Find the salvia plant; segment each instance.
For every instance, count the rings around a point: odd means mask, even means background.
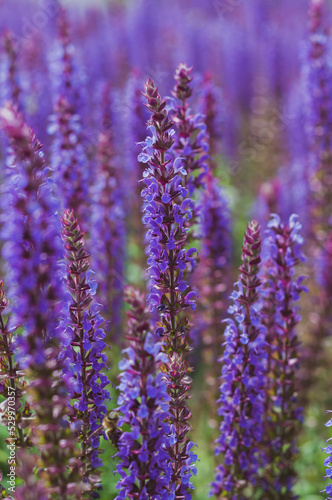
[[[128,347],[123,350],[123,358],[119,366],[121,371],[120,378],[118,405],[118,412],[123,415],[119,419],[118,426],[128,424],[130,430],[122,432],[117,441],[119,462],[117,469],[121,477],[118,486],[118,499],[133,498],[154,498],[163,499],[174,498],[175,485],[171,481],[172,471],[171,461],[168,450],[170,443],[170,417],[168,405],[169,399],[165,377],[161,369],[162,364],[167,363],[167,357],[162,350],[162,342],[153,334],[149,310],[144,296],[133,288],[128,287],[125,292],[126,302],[132,307],[128,313],[128,332],[126,336]]]
[[[0,11],[0,497],[9,500],[111,499],[132,500],[199,500],[209,495],[221,500],[283,500],[332,498],[332,451],[329,419],[324,428],[324,412],[332,409],[330,384],[332,279],[331,6],[327,0],[242,1],[234,0],[141,1],[77,2],[1,0]]]
[[[10,267],[7,278],[13,302],[11,308],[14,323],[23,326],[23,333],[17,337],[16,345],[17,357],[20,368],[25,368],[29,382],[26,392],[27,401],[33,408],[33,424],[30,438],[33,445],[38,447],[40,453],[30,473],[36,468],[41,468],[40,481],[43,488],[51,494],[69,498],[72,493],[78,494],[82,491],[79,464],[74,440],[67,420],[68,410],[68,392],[73,379],[69,376],[61,377],[64,365],[59,358],[63,332],[57,328],[57,320],[61,311],[61,301],[63,290],[60,277],[58,260],[62,253],[60,241],[59,222],[55,216],[56,202],[52,196],[50,185],[45,178],[45,166],[40,144],[15,108],[9,105],[1,111],[1,125],[9,137],[14,153],[14,164],[9,167],[3,199],[10,208],[10,216],[5,223],[3,231],[6,241],[3,247],[3,254]],[[31,498],[34,493],[34,482],[27,481],[20,488],[21,498]]]
[[[162,99],[153,81],[149,79],[145,85],[145,96],[147,100],[147,107],[151,114],[149,125],[152,134],[142,145],[143,151],[138,158],[148,164],[143,174],[143,181],[146,187],[142,190],[144,215],[143,220],[148,229],[147,235],[148,241],[150,289],[149,304],[161,313],[154,333],[165,338],[165,351],[168,355],[168,364],[164,367],[170,401],[170,420],[173,437],[170,443],[169,451],[173,468],[172,480],[175,485],[175,498],[191,498],[190,491],[191,487],[190,478],[195,471],[194,464],[196,457],[191,450],[192,444],[188,438],[190,411],[186,403],[191,382],[188,363],[185,355],[189,347],[187,340],[189,328],[188,317],[182,314],[187,307],[195,308],[196,292],[190,290],[186,281],[185,272],[187,265],[195,266],[196,248],[184,249],[188,234],[185,222],[192,217],[194,202],[187,196],[188,191],[185,185],[184,176],[188,174],[182,165],[182,158],[173,159],[169,151],[174,143],[173,121],[169,117],[166,108],[166,100]]]
[[[299,386],[297,377],[299,368],[299,341],[296,328],[300,318],[296,304],[300,297],[301,292],[307,291],[303,284],[304,277],[295,275],[296,267],[304,261],[302,250],[303,239],[300,234],[301,226],[295,215],[291,216],[287,224],[283,224],[278,216],[274,215],[269,222],[265,242],[266,259],[263,265],[262,280],[263,284],[262,295],[262,321],[266,328],[266,340],[268,347],[268,359],[266,389],[267,396],[266,405],[266,416],[264,424],[264,434],[265,450],[268,457],[268,464],[264,471],[262,479],[266,481],[265,494],[269,498],[275,498],[276,491],[279,498],[296,498],[296,495],[291,493],[296,476],[294,464],[297,451],[297,439],[302,418],[302,412],[297,397]]]
[[[61,359],[65,359],[68,372],[68,376],[72,375],[71,398],[75,400],[70,412],[70,420],[75,425],[80,436],[81,446],[81,459],[84,469],[83,478],[94,485],[98,480],[98,468],[103,464],[100,457],[99,438],[95,431],[99,428],[106,413],[106,401],[109,397],[109,392],[105,388],[109,383],[107,376],[102,371],[106,368],[107,356],[103,352],[107,346],[104,340],[106,335],[103,326],[104,321],[99,313],[97,304],[93,304],[93,297],[96,287],[89,264],[89,256],[84,247],[84,234],[81,230],[79,224],[72,211],[66,210],[62,218],[62,235],[66,256],[67,269],[66,284],[71,296],[68,306],[70,317],[66,330],[67,335],[66,346],[63,345],[64,351],[60,355]]]
[[[257,484],[258,470],[265,458],[260,446],[263,435],[263,424],[267,351],[266,350],[265,329],[259,320],[259,287],[261,283],[258,277],[261,260],[261,241],[260,228],[257,221],[253,220],[248,224],[244,238],[239,280],[232,295],[234,305],[229,307],[229,311],[234,317],[225,320],[227,324],[225,331],[225,345],[222,357],[222,369],[219,404],[219,413],[222,419],[220,427],[220,436],[217,440],[216,454],[223,453],[223,464],[216,467],[215,480],[212,484],[212,493],[216,495],[228,494],[230,499],[241,498],[246,498],[244,492],[248,487]]]

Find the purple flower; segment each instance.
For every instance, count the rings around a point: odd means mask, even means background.
[[[8,421],[8,410],[13,408],[8,406],[7,400],[15,398],[15,440],[16,446],[23,447],[31,443],[28,438],[29,433],[26,428],[23,418],[28,418],[32,416],[32,412],[27,402],[23,402],[22,397],[25,392],[25,388],[26,384],[19,366],[14,357],[16,348],[14,344],[17,332],[17,327],[11,327],[11,317],[5,317],[5,312],[8,306],[8,300],[3,290],[3,279],[0,283],[0,377],[0,393],[5,399],[0,411],[2,422]]]
[[[23,330],[15,345],[17,356],[20,366],[28,369],[30,382],[27,388],[27,401],[34,409],[36,416],[31,435],[32,444],[40,451],[39,466],[43,468],[42,484],[51,494],[55,491],[64,498],[71,493],[80,495],[82,491],[81,477],[75,442],[67,421],[69,396],[69,388],[72,382],[71,376],[59,377],[65,365],[59,358],[64,333],[58,326],[64,292],[60,278],[59,259],[62,255],[59,222],[55,212],[58,206],[52,196],[50,183],[45,177],[45,164],[40,144],[15,108],[10,104],[0,112],[0,123],[9,138],[14,157],[14,163],[7,167],[7,178],[2,200],[2,204],[8,214],[6,218],[2,234],[5,241],[3,248],[3,256],[7,263],[7,276],[14,324],[21,326]],[[23,486],[26,499],[33,490],[33,481],[30,490],[28,485]]]
[[[205,117],[205,122],[207,129],[207,134],[209,145],[209,151],[212,157],[218,152],[220,152],[220,145],[222,137],[223,128],[225,117],[224,100],[220,90],[213,82],[213,78],[210,72],[206,72],[201,84],[201,101],[200,105],[202,113]],[[216,164],[213,160],[209,163],[215,173]]]
[[[56,56],[57,63],[52,70],[53,79],[59,80],[56,85],[54,107],[54,113],[49,117],[48,134],[52,137],[51,158],[51,165],[61,209],[72,209],[83,226],[88,216],[89,188],[91,174],[87,158],[86,143],[82,121],[82,109],[81,102],[82,82],[77,80],[77,70],[74,69],[75,63],[73,55],[73,48],[69,35],[69,25],[65,10],[61,9],[59,28],[59,52]]]
[[[174,429],[176,442],[170,444],[169,452],[173,463],[173,484],[176,484],[175,497],[191,499],[191,488],[190,477],[196,470],[193,464],[197,458],[189,449],[187,434],[190,428],[188,421],[191,415],[186,403],[191,382],[188,365],[183,355],[189,349],[186,338],[190,329],[188,319],[182,312],[190,305],[193,309],[195,299],[188,286],[185,274],[186,265],[195,266],[196,248],[184,249],[188,236],[186,224],[191,216],[194,204],[187,196],[184,177],[178,169],[180,163],[172,157],[169,151],[174,142],[173,122],[169,119],[165,100],[161,98],[152,80],[148,79],[145,85],[145,96],[147,100],[147,107],[152,116],[148,123],[152,134],[143,145],[143,149],[149,157],[143,177],[143,181],[146,186],[141,192],[144,199],[143,212],[143,221],[147,228],[149,276],[150,280],[150,292],[148,299],[150,306],[160,311],[160,320],[156,326],[164,329],[165,343],[164,351],[168,354],[168,362],[164,369],[170,401],[170,421]],[[167,192],[168,196],[164,202],[163,197]]]
[[[60,202],[61,208],[66,209],[71,209],[78,214],[80,221],[85,221],[87,216],[87,210],[89,178],[89,174],[86,155],[82,135],[82,127],[80,117],[76,113],[66,98],[61,96],[57,101],[54,108],[54,113],[50,118],[50,123],[48,127],[48,132],[53,138],[51,154],[51,163],[53,172],[53,176]]]
[[[265,407],[266,415],[264,429],[264,439],[262,445],[267,456],[267,462],[262,475],[261,482],[267,495],[277,491],[280,496],[286,494],[291,498],[297,498],[291,492],[296,476],[294,466],[297,450],[296,445],[301,419],[301,410],[297,401],[297,391],[299,343],[296,331],[296,327],[301,318],[298,313],[298,308],[295,304],[299,299],[301,291],[308,291],[302,284],[304,276],[296,277],[296,266],[304,260],[302,253],[303,238],[299,234],[301,226],[296,215],[292,215],[287,224],[282,224],[278,215],[274,214],[269,222],[264,243],[264,262],[261,278],[263,284],[261,293],[262,299],[261,317],[266,329],[266,341],[269,346],[267,384],[266,389],[268,396]]]
[[[188,174],[185,178],[185,185],[188,186],[190,196],[192,197],[196,189],[205,188],[205,176],[208,171],[209,149],[208,136],[206,130],[207,128],[203,116],[199,114],[191,115],[188,100],[192,95],[193,91],[190,84],[192,80],[192,68],[188,68],[185,64],[180,63],[176,71],[175,76],[176,84],[172,93],[175,98],[175,102],[169,107],[169,112],[171,117],[174,122],[174,126],[176,133],[174,137],[175,142],[173,148],[175,152],[183,161],[183,167]],[[196,212],[195,217],[199,217]]]
[[[89,269],[89,256],[84,248],[84,235],[72,211],[66,210],[62,219],[62,237],[65,245],[67,269],[66,282],[71,296],[69,305],[70,320],[66,330],[68,340],[60,357],[64,359],[68,369],[73,378],[73,384],[71,388],[71,398],[75,400],[70,412],[70,418],[73,423],[79,424],[82,437],[81,448],[81,455],[84,466],[83,476],[87,482],[93,476],[92,485],[92,490],[96,483],[97,469],[102,465],[102,461],[98,458],[100,454],[99,443],[99,436],[94,432],[99,428],[107,411],[105,401],[110,397],[109,392],[104,388],[110,383],[103,371],[106,367],[107,357],[103,352],[107,346],[104,341],[105,335],[103,328],[104,319],[99,314],[97,304],[93,304],[93,297],[96,288],[93,279],[93,274]]]
[[[22,91],[18,75],[18,45],[13,34],[6,30],[1,40],[4,46],[5,56],[2,62],[3,67],[0,71],[4,73],[3,89],[1,93],[4,91],[3,102],[10,100],[18,107],[20,103],[20,99]]]
[[[309,149],[309,168],[310,198],[309,203],[312,229],[311,236],[318,247],[323,247],[330,232],[332,223],[331,216],[332,206],[330,193],[332,189],[331,177],[332,159],[331,151],[332,147],[331,133],[332,119],[332,105],[330,97],[332,90],[332,72],[330,62],[330,56],[331,44],[325,19],[326,14],[323,0],[311,2],[309,11],[310,23],[309,39],[307,46],[307,59],[305,68],[306,84],[307,134]]]
[[[223,355],[221,359],[222,365],[219,405],[218,413],[221,417],[220,435],[216,442],[216,454],[224,454],[224,463],[218,466],[215,472],[215,480],[212,484],[211,494],[219,495],[228,493],[231,498],[242,498],[244,489],[255,484],[258,474],[259,468],[264,460],[259,443],[262,439],[264,430],[265,375],[266,369],[265,328],[256,321],[259,294],[260,281],[257,276],[259,271],[261,246],[260,227],[255,219],[247,225],[243,246],[241,272],[237,288],[233,294],[234,305],[229,309],[235,319],[226,319],[225,342]]]
[[[117,485],[118,491],[117,499],[135,496],[141,499],[145,498],[168,499],[174,498],[175,487],[172,483],[172,469],[171,460],[168,452],[170,428],[169,421],[170,417],[168,409],[169,399],[165,377],[160,370],[161,364],[167,362],[167,357],[162,351],[162,345],[150,332],[150,319],[144,295],[128,286],[125,294],[127,303],[131,306],[128,316],[128,332],[126,337],[129,343],[129,347],[123,350],[123,359],[119,366],[121,370],[119,387],[120,393],[118,400],[118,411],[123,414],[119,421],[122,425],[126,424],[130,425],[130,430],[122,432],[118,440],[118,460],[117,471],[122,476]]]
[[[331,481],[332,473],[332,446],[329,445],[324,448],[324,450],[328,456],[324,461],[324,465],[326,468],[326,475],[324,479],[329,479],[327,480]],[[321,494],[324,493],[327,495],[325,500],[331,500],[332,496],[332,484],[328,483],[325,487],[325,489],[321,491]],[[332,422],[331,418],[325,425],[327,427],[331,427],[332,423]],[[328,410],[327,413],[331,413],[331,410]],[[327,442],[329,443],[330,439]]]

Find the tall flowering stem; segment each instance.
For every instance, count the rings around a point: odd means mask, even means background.
[[[53,176],[57,190],[57,194],[62,209],[70,209],[74,211],[82,227],[87,219],[89,210],[88,204],[89,196],[90,174],[86,151],[86,141],[84,137],[80,105],[83,84],[76,79],[78,70],[74,67],[73,48],[69,35],[69,24],[65,10],[61,9],[59,28],[59,45],[58,49],[60,58],[52,71],[54,80],[58,80],[55,91],[54,111],[49,120],[48,133],[52,138],[51,165],[54,172]]]
[[[174,142],[172,126],[173,122],[169,118],[166,108],[166,100],[162,99],[152,80],[148,79],[145,85],[145,95],[148,109],[152,115],[149,124],[153,137],[148,137],[143,146],[143,150],[138,159],[148,164],[143,176],[143,181],[146,186],[141,192],[144,199],[143,213],[143,221],[147,228],[149,263],[150,291],[148,298],[150,306],[157,309],[161,314],[155,333],[166,338],[164,349],[168,357],[168,362],[164,367],[170,398],[170,419],[175,437],[169,451],[173,465],[172,483],[176,485],[175,498],[190,498],[190,477],[195,471],[193,464],[195,457],[190,450],[192,445],[188,440],[187,434],[190,428],[189,421],[191,414],[186,404],[191,383],[187,362],[184,358],[184,353],[189,349],[186,338],[189,331],[189,322],[183,311],[189,306],[195,309],[195,292],[190,290],[184,276],[184,271],[189,263],[194,268],[196,248],[184,249],[188,238],[186,223],[192,216],[194,204],[190,198],[186,198],[187,192],[184,179],[186,172],[181,165],[181,158],[173,159],[169,151]]]
[[[176,71],[175,76],[176,84],[172,93],[176,99],[176,103],[170,111],[176,132],[175,138],[174,149],[177,155],[183,158],[184,162],[184,166],[188,173],[184,181],[188,187],[189,195],[192,197],[196,190],[205,187],[204,180],[209,167],[208,166],[209,155],[208,154],[209,147],[208,136],[206,132],[206,125],[202,116],[198,114],[194,116],[190,112],[188,99],[192,96],[193,91],[191,87],[192,75],[192,68],[188,68],[185,64],[180,63]],[[197,206],[194,215],[194,219],[198,217]],[[192,225],[194,221],[189,222]]]
[[[96,180],[92,192],[91,227],[91,251],[92,263],[98,285],[97,295],[102,305],[102,314],[110,321],[108,327],[110,337],[115,340],[119,337],[121,330],[124,272],[125,250],[125,214],[118,162],[114,151],[113,134],[109,109],[110,105],[110,89],[108,85],[103,91],[103,105],[105,110],[102,122],[102,130],[98,136],[97,151]]]
[[[84,469],[84,479],[90,482],[92,489],[97,481],[98,468],[102,465],[99,446],[100,435],[95,432],[100,426],[107,410],[104,401],[110,397],[109,392],[104,388],[109,384],[108,377],[101,371],[106,368],[107,356],[102,352],[107,345],[104,341],[105,335],[102,325],[104,321],[99,313],[97,304],[92,304],[96,286],[92,279],[89,263],[89,256],[84,247],[84,235],[72,211],[66,210],[62,219],[62,237],[65,245],[67,268],[66,282],[72,298],[69,308],[70,314],[70,323],[67,328],[68,338],[65,354],[66,362],[69,367],[70,373],[73,373],[74,383],[71,396],[75,401],[70,414],[71,421],[80,428],[81,458]]]
[[[4,226],[3,235],[6,240],[3,249],[3,255],[8,267],[7,277],[10,295],[12,299],[11,308],[14,323],[22,326],[23,332],[17,339],[17,358],[20,366],[26,369],[26,376],[29,381],[27,388],[27,401],[34,408],[35,418],[31,435],[32,444],[41,452],[37,465],[42,471],[40,479],[50,495],[67,499],[74,494],[80,495],[82,488],[75,443],[67,421],[68,409],[68,396],[71,378],[66,376],[61,377],[64,365],[59,358],[63,338],[61,329],[57,328],[61,310],[61,302],[64,297],[58,264],[62,251],[58,220],[55,215],[56,203],[52,196],[50,183],[45,180],[45,164],[40,144],[15,108],[9,105],[1,110],[0,118],[1,126],[8,135],[15,158],[15,163],[7,173],[6,185],[2,201],[9,215]],[[30,498],[33,486],[29,483],[19,487],[23,497]]]
[[[212,157],[220,151],[220,144],[222,137],[222,130],[224,119],[224,112],[221,93],[219,89],[214,85],[211,73],[206,73],[202,82],[202,89],[201,108],[202,112],[205,117],[205,122],[207,129],[207,133],[209,145],[209,151]],[[212,161],[213,172],[215,171],[216,163]]]
[[[24,379],[24,373],[20,368],[14,357],[15,349],[15,336],[17,332],[17,327],[11,327],[11,320],[10,316],[6,318],[6,310],[8,307],[8,300],[3,289],[4,280],[0,281],[0,393],[5,399],[5,406],[0,409],[2,423],[6,421],[9,429],[9,444],[15,440],[15,445],[19,447],[23,447],[31,445],[27,428],[29,419],[32,413],[28,403],[23,403],[22,398],[26,391],[26,382]],[[10,400],[11,405],[7,404]],[[11,415],[9,419],[9,412]]]
[[[297,452],[296,444],[301,420],[301,410],[297,401],[297,391],[299,342],[296,331],[296,326],[301,319],[295,304],[300,299],[300,293],[306,289],[302,284],[304,277],[295,277],[296,268],[304,259],[301,249],[303,240],[299,233],[301,226],[295,215],[290,217],[288,224],[282,224],[279,217],[275,214],[268,224],[265,252],[266,256],[262,276],[263,289],[262,294],[263,298],[262,317],[267,330],[267,343],[269,347],[267,389],[269,396],[266,402],[266,410],[267,416],[265,420],[263,444],[268,458],[268,463],[263,472],[262,482],[264,489],[263,499],[270,498],[291,499],[297,498],[292,489],[296,476],[294,465]]]
[[[220,435],[216,443],[216,454],[223,453],[223,464],[218,466],[215,472],[215,480],[212,484],[212,494],[221,498],[242,499],[246,498],[245,491],[256,484],[259,467],[263,459],[259,444],[262,439],[264,430],[263,420],[265,399],[264,388],[266,365],[265,340],[265,329],[260,325],[258,307],[260,280],[258,276],[260,264],[261,241],[260,228],[257,221],[253,220],[248,224],[244,238],[242,258],[239,281],[236,285],[238,289],[231,294],[235,304],[229,308],[235,319],[228,319],[225,334],[225,344],[222,359],[222,369],[219,404],[219,415],[221,416]]]
[[[7,99],[11,100],[14,104],[18,106],[20,101],[22,90],[18,81],[17,69],[18,63],[18,50],[17,43],[12,33],[8,31],[6,31],[3,36],[3,43],[8,62],[7,72],[7,78],[6,87],[8,92]]]
[[[60,6],[60,14],[58,20],[57,48],[56,46],[53,56],[54,60],[51,69],[55,83],[55,88],[57,95],[61,95],[67,99],[77,113],[83,103],[82,95],[84,86],[83,85],[85,79],[81,69],[78,64],[76,58],[76,48],[73,43],[71,33],[71,26],[66,9]]]
[[[307,66],[309,110],[308,128],[310,149],[311,190],[312,200],[311,212],[314,222],[315,237],[323,248],[327,234],[331,232],[332,191],[331,179],[332,165],[332,143],[330,131],[332,124],[332,105],[330,99],[332,88],[332,73],[329,63],[329,38],[324,19],[324,0],[312,0],[310,7],[310,34],[308,52],[308,61]]]
[[[75,112],[74,108],[65,97],[60,96],[57,101],[54,108],[54,113],[51,117],[48,129],[49,134],[53,136],[53,140],[51,156],[51,164],[54,172],[53,177],[57,188],[57,192],[62,209],[72,209],[78,216],[81,221],[86,221],[87,212],[87,207],[89,180],[89,173],[87,169],[87,162],[82,135],[82,127],[80,118]]]
[[[309,255],[315,279],[319,287],[314,296],[314,305],[316,317],[311,329],[309,340],[304,348],[303,357],[303,369],[301,374],[302,386],[303,404],[307,404],[309,388],[317,381],[317,375],[322,365],[328,367],[329,361],[326,356],[325,342],[331,331],[332,309],[331,281],[327,263],[332,261],[331,247],[330,243],[332,236],[332,221],[331,217],[332,203],[332,141],[331,137],[332,115],[332,106],[330,97],[332,90],[332,73],[330,63],[330,39],[326,22],[326,2],[322,0],[312,0],[309,9],[309,35],[306,66],[307,78],[307,96],[309,114],[307,118],[307,124],[309,151],[309,171],[310,175],[309,184],[309,205],[311,226],[309,232]]]
[[[162,344],[151,332],[150,314],[146,305],[145,296],[129,286],[125,292],[126,302],[132,307],[128,313],[128,327],[126,337],[129,347],[123,351],[123,358],[119,365],[121,370],[119,390],[118,409],[123,415],[119,420],[119,425],[129,424],[131,430],[122,432],[118,445],[118,456],[120,461],[117,466],[117,472],[122,476],[117,486],[118,490],[117,499],[131,498],[135,499],[152,498],[169,498],[168,491],[176,489],[171,484],[172,467],[167,449],[169,444],[169,427],[168,396],[165,378],[160,369],[162,363],[167,363],[167,357],[162,351]]]

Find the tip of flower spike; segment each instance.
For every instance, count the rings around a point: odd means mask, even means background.
[[[4,130],[11,141],[13,141],[18,148],[21,149],[24,154],[28,154],[31,144],[34,138],[33,133],[29,126],[25,122],[22,115],[17,108],[13,103],[9,101],[0,110],[0,129]]]
[[[193,67],[188,67],[186,64],[181,62],[176,70],[175,75],[176,84],[172,94],[180,100],[184,100],[188,98],[192,95],[192,89],[189,85],[193,78],[191,75]]]

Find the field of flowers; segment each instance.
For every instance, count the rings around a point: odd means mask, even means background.
[[[332,183],[332,4],[327,0],[121,0],[76,3],[70,0],[0,0],[0,492],[2,499],[33,500],[91,499],[112,500],[204,500],[210,496],[219,500],[332,500],[332,421],[327,414],[332,407]]]

